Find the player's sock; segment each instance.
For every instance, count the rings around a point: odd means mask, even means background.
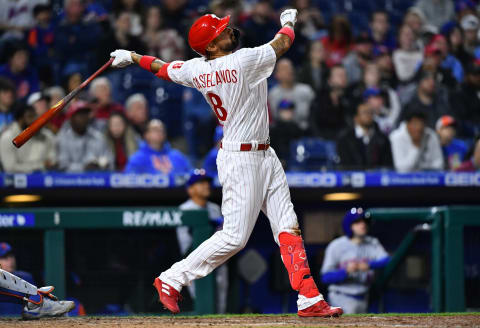
[[[291,285],[293,289],[299,292],[299,294],[307,298],[313,298],[319,296],[320,294],[311,274],[304,246],[302,237],[285,232],[281,232],[279,236],[280,249],[282,260],[288,272]]]

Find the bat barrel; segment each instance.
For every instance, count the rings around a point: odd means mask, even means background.
[[[64,98],[42,115],[36,119],[33,123],[12,140],[13,144],[18,148],[19,148],[24,144],[47,123],[50,119],[67,105],[69,101],[75,97],[79,92],[95,78],[106,69],[110,66],[114,59],[115,58],[110,58],[110,60],[106,63],[86,80],[78,87],[71,92]]]
[[[36,120],[16,137],[12,141],[15,146],[19,148],[26,142],[36,133],[57,113],[64,107],[66,103],[62,100],[48,111]]]

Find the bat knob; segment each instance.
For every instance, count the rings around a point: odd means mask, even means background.
[[[18,140],[15,139],[13,140],[12,141],[13,145],[17,148],[20,148],[21,146],[21,144],[16,141]]]

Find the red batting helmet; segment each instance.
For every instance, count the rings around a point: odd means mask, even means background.
[[[206,56],[206,48],[210,42],[216,38],[226,28],[228,24],[230,19],[230,15],[220,19],[216,16],[212,14],[204,15],[196,20],[190,29],[188,39],[190,47],[195,51],[201,55]]]

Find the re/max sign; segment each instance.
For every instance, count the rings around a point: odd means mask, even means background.
[[[182,217],[182,211],[123,211],[123,226],[132,226],[136,227],[151,226],[181,226],[182,224],[181,215]]]

